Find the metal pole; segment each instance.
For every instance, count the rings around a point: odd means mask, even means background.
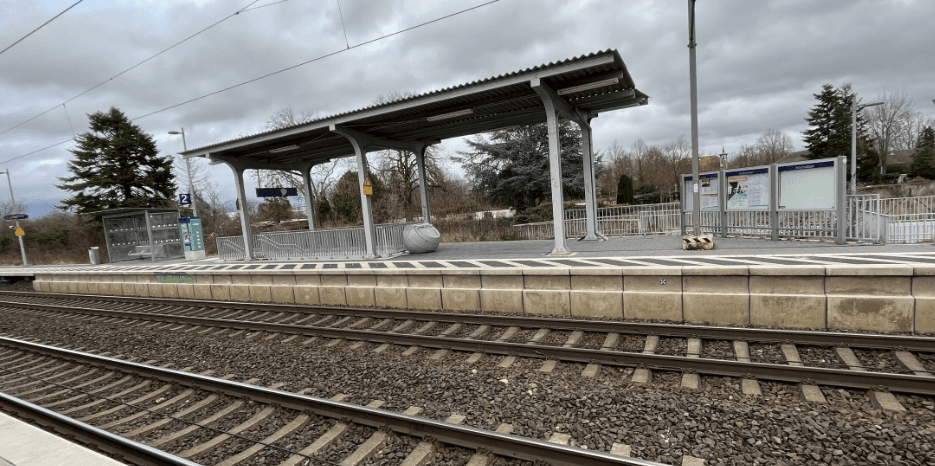
[[[197,197],[193,188],[193,182],[191,172],[191,159],[185,156],[189,186],[189,190],[191,194],[192,205],[194,216],[199,217],[197,201]],[[181,128],[181,133],[183,140],[183,148],[187,153],[187,144],[186,142],[184,128]]]
[[[852,105],[852,127],[851,150],[851,166],[850,195],[856,195],[856,178],[857,160],[856,156],[857,134],[857,128],[856,124],[857,120],[857,106],[855,101]]]
[[[698,136],[697,95],[695,26],[695,15],[694,10],[695,4],[695,0],[688,0],[689,12],[689,42],[688,46],[690,51],[690,83],[691,103],[692,157],[692,172],[693,212],[692,220],[693,226],[693,234],[698,237],[701,233],[701,213],[699,171]]]
[[[18,239],[21,251],[22,256],[23,266],[29,266],[24,245],[24,241],[22,236],[18,236]],[[7,176],[11,199],[11,210],[15,205],[15,201],[10,175],[10,171],[6,170],[5,172]],[[17,229],[21,228],[18,222],[18,219],[14,219],[15,225]]]

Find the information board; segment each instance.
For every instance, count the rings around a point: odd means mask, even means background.
[[[836,202],[836,196],[835,187],[837,182],[835,164],[833,160],[827,161],[789,165],[779,167],[779,210],[830,210],[835,208]]]
[[[750,169],[726,172],[727,184],[727,210],[768,210],[770,203],[770,176],[768,168],[754,168]]]
[[[719,206],[718,173],[699,174],[701,206],[701,210],[718,210]],[[694,197],[692,189],[692,176],[688,175],[683,178],[684,208],[687,211],[692,211],[694,207],[693,201]]]

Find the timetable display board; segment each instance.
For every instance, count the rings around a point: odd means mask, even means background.
[[[770,175],[768,166],[761,168],[753,168],[726,172],[727,187],[726,198],[726,209],[731,210],[768,210],[770,206]]]
[[[836,194],[835,187],[837,183],[835,160],[828,160],[799,164],[779,166],[779,210],[833,210],[836,205]]]
[[[702,211],[714,211],[719,210],[719,187],[718,172],[711,173],[699,174],[699,192],[701,201],[700,204]],[[688,175],[683,178],[684,207],[685,211],[692,211],[694,208],[694,197],[692,189],[692,176]]]

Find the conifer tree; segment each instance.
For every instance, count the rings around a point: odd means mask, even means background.
[[[508,205],[519,210],[551,199],[551,177],[549,159],[548,129],[544,123],[493,131],[466,141],[471,150],[460,154],[454,160],[461,162],[475,189],[486,194],[491,202]],[[584,197],[584,180],[581,149],[581,132],[577,125],[563,118],[559,123],[563,190],[566,198]],[[603,167],[599,155],[595,154],[595,177],[599,177]]]
[[[920,135],[917,145],[916,152],[913,156],[910,171],[911,176],[916,177],[923,177],[931,180],[935,180],[935,128],[930,126],[923,129]]]
[[[626,204],[631,206],[634,202],[634,191],[632,178],[625,174],[619,177],[617,188],[617,196],[616,203],[620,205]]]
[[[158,207],[172,203],[176,191],[171,157],[159,157],[156,145],[151,136],[130,121],[124,113],[113,107],[107,112],[99,112],[89,115],[90,131],[76,136],[77,148],[69,151],[76,157],[67,166],[73,176],[58,178],[64,183],[56,187],[75,193],[72,197],[63,200],[60,208],[81,213],[123,207]]]
[[[859,101],[849,84],[844,84],[839,90],[830,84],[824,84],[819,94],[813,94],[819,102],[809,112],[809,116],[806,120],[810,126],[803,134],[803,141],[808,152],[805,156],[811,159],[821,159],[847,155],[850,162],[852,121],[851,110],[852,106]],[[880,178],[873,174],[880,161],[879,155],[874,152],[872,142],[868,137],[867,125],[860,112],[857,117],[858,151],[858,178],[865,181]]]

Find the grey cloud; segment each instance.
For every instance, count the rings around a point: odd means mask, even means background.
[[[190,148],[260,131],[271,112],[282,107],[308,108],[321,117],[370,105],[378,96],[398,91],[426,92],[607,48],[618,48],[639,88],[653,98],[649,106],[608,113],[595,120],[595,148],[604,149],[616,141],[627,148],[640,138],[650,144],[665,144],[683,135],[689,139],[687,16],[685,2],[597,0],[584,2],[506,0],[372,44],[368,44],[252,84],[139,120],[138,125],[156,137],[163,154],[178,153],[182,142],[164,132],[184,125]],[[935,2],[851,0],[760,2],[724,0],[698,2],[698,39],[700,144],[704,153],[738,150],[771,127],[787,132],[799,148],[805,116],[822,84],[851,82],[864,99],[872,99],[885,90],[905,90],[924,114],[935,115],[930,84],[935,81],[935,33],[931,27]],[[346,47],[336,2],[291,1],[243,13],[69,104],[68,109],[77,132],[86,131],[86,114],[115,106],[134,117]],[[113,5],[82,5],[0,57],[0,131],[72,96],[247,4],[243,2],[126,2]],[[474,5],[483,0],[374,2],[367,0],[341,0],[349,44],[353,45]],[[0,138],[0,154],[14,156],[72,137],[64,112],[58,109]],[[13,163],[10,167],[24,176],[15,184],[38,199],[54,191],[55,176],[64,176],[64,164],[40,164],[39,160],[66,160],[68,144]],[[0,2],[0,44],[9,43],[66,5]],[[232,197],[227,168],[214,166],[211,172]],[[463,144],[450,140],[445,146],[455,150]]]

